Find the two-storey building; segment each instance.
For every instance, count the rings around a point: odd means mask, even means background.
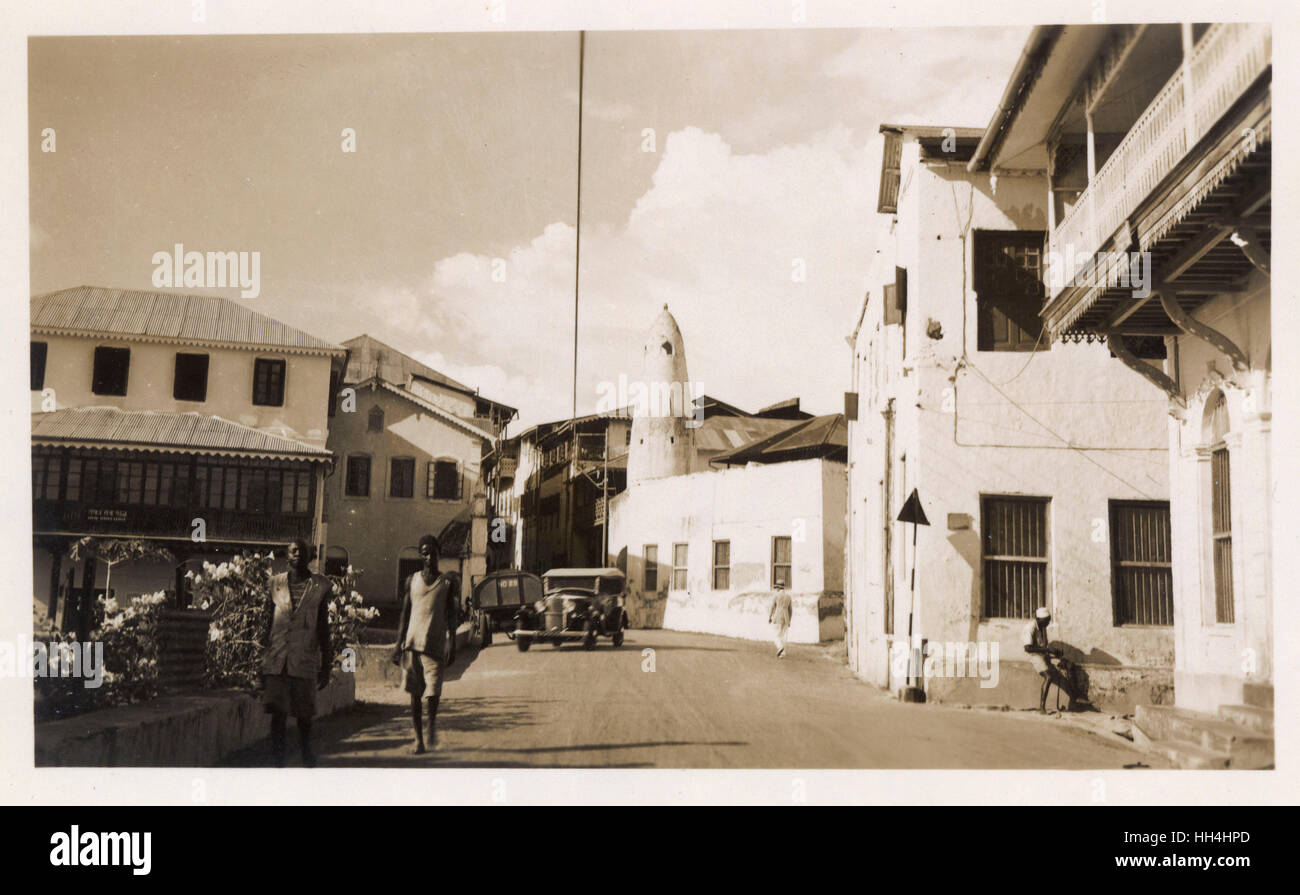
[[[1053,343],[1037,318],[1045,297],[1041,271],[1049,221],[1043,175],[1009,171],[996,178],[967,168],[983,132],[977,129],[882,125],[884,147],[878,194],[881,229],[861,311],[852,335],[846,588],[850,665],[860,677],[897,692],[920,687],[931,699],[1037,707],[1039,682],[1022,647],[1023,629],[1040,606],[1054,615],[1049,636],[1083,668],[1092,701],[1121,706],[1159,698],[1170,690],[1174,639],[1169,561],[1170,527],[1163,403],[1139,374],[1111,362],[1104,345]],[[915,488],[929,523],[915,528],[897,517]]]
[[[1055,26],[1035,28],[969,168],[973,172],[1039,171],[1041,201],[1047,202],[1047,300],[1041,314],[1045,341],[1104,339],[1110,350],[1107,366],[1136,372],[1165,407],[1173,525],[1172,564],[1175,700],[1180,712],[1140,706],[1136,724],[1183,762],[1213,766],[1254,762],[1240,750],[1260,746],[1253,735],[1271,735],[1273,656],[1272,618],[1271,329],[1271,28],[1266,24],[1150,24],[1119,26]],[[1149,271],[1149,290],[1131,289],[1134,267]],[[1251,732],[1241,738],[1223,729],[1221,721],[1239,722]],[[1219,713],[1219,721],[1190,721],[1188,713]],[[1154,340],[1163,349],[1154,358],[1137,349]],[[1126,425],[1135,417],[1117,405],[1117,418]]]
[[[468,590],[474,576],[485,572],[487,527],[481,464],[517,410],[483,397],[474,390],[371,336],[363,335],[342,343],[350,354],[327,444],[338,459],[338,473],[329,480],[326,501],[330,532],[325,561],[331,567],[359,569],[359,591],[391,621],[401,603],[400,583],[421,565],[417,548],[419,537],[428,532],[440,538],[442,569],[461,572],[463,586]]]
[[[124,561],[112,569],[111,590],[122,595],[165,589],[182,595],[185,561],[227,557],[238,550],[274,548],[300,537],[320,546],[325,540],[323,488],[332,459],[326,445],[332,386],[342,374],[347,350],[224,298],[83,286],[38,296],[31,300],[32,469],[35,595],[56,618],[62,594],[65,608],[106,587],[108,568],[91,556],[79,569],[67,558],[70,544],[83,537],[157,540],[177,558],[177,565]]]

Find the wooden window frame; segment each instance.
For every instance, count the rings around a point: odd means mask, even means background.
[[[793,537],[786,535],[778,535],[771,538],[770,586],[774,589],[778,586],[778,569],[786,569],[785,581],[783,587],[787,590],[791,590],[793,586]],[[779,561],[778,548],[781,542],[785,542],[788,546],[789,559],[783,562]]]
[[[408,456],[395,456],[388,459],[388,480],[386,492],[388,499],[405,501],[415,499],[415,483],[416,471],[415,458]],[[403,495],[394,493],[394,489],[397,483],[396,469],[398,463],[410,463],[410,493]]]
[[[672,546],[672,578],[670,582],[670,590],[684,591],[689,589],[688,565],[689,561],[689,544],[685,542],[675,542]],[[682,564],[678,565],[678,547],[682,548]],[[679,586],[679,572],[681,582]]]
[[[643,570],[643,592],[657,592],[658,586],[658,544],[648,544],[643,546],[644,565]]]
[[[173,375],[173,399],[193,403],[201,403],[206,402],[210,369],[210,355],[205,353],[176,352],[174,360]],[[182,358],[188,363],[191,359],[202,359],[202,365],[201,384],[194,389],[194,393],[200,393],[200,397],[187,397],[181,394],[182,388]]]
[[[1172,557],[1172,521],[1169,501],[1125,500],[1109,500],[1109,515],[1114,623],[1116,627],[1172,627],[1174,616]],[[1159,574],[1155,599],[1148,598],[1139,602],[1125,587],[1126,570]],[[1163,538],[1140,518],[1124,518],[1127,510],[1164,512]],[[1127,559],[1123,557],[1125,543],[1135,546],[1144,542],[1150,547],[1155,540],[1159,540],[1154,552],[1165,559]]]
[[[260,357],[254,359],[254,366],[251,404],[255,406],[284,407],[287,390],[287,361],[282,358]],[[273,380],[269,371],[279,369],[278,384],[278,395],[264,394],[265,389],[269,389]],[[262,371],[268,371],[264,377]]]
[[[92,377],[91,392],[96,395],[123,397],[128,393],[131,355],[131,349],[127,347],[104,345],[99,345],[94,348],[92,364]],[[111,358],[118,358],[122,360],[120,373],[114,372],[110,378],[108,368]],[[120,391],[114,390],[119,375],[121,380]]]
[[[720,539],[712,541],[712,557],[713,561],[711,581],[713,590],[730,590],[730,539]],[[726,557],[725,563],[720,563],[718,555],[720,547],[725,547]],[[726,580],[720,583],[720,575]]]
[[[981,620],[1022,620],[1032,618],[1038,606],[1051,607],[1052,583],[1051,498],[1043,496],[994,493],[984,493],[980,495],[981,595]],[[1042,514],[1042,555],[1020,554],[988,554],[990,536],[989,529],[989,505],[993,502],[1019,503],[1028,506],[1038,506]],[[1036,601],[1031,597],[1028,602],[1036,604],[1025,606],[1020,614],[1007,614],[990,610],[1006,608],[991,606],[990,576],[993,568],[1004,564],[1033,564],[1042,566],[1043,591]]]
[[[1042,322],[1037,315],[1046,300],[1046,289],[1042,277],[1045,254],[1046,232],[1038,230],[1014,230],[976,229],[971,244],[972,283],[976,294],[976,350],[983,352],[1018,352],[1050,349],[1050,340],[1044,340]],[[1026,309],[1018,309],[1019,319],[1015,321],[1005,308],[1020,301],[1028,302],[1028,293],[1018,297],[1013,293],[993,295],[994,287],[1007,285],[1004,279],[994,283],[995,275],[990,268],[990,257],[998,256],[1006,257],[1004,250],[1008,247],[1027,252],[1032,249],[1038,256],[1037,272],[1033,279],[1037,283],[1039,302],[1032,314]],[[1000,323],[1006,326],[1007,338],[999,338],[995,332]],[[1027,272],[1021,263],[1017,277]],[[1007,262],[998,260],[1005,267]]]
[[[363,500],[372,497],[373,481],[373,469],[374,463],[372,454],[361,452],[352,452],[345,455],[343,482],[343,498],[348,499]],[[351,465],[353,460],[365,460],[365,488],[363,493],[354,493],[350,490],[351,480]]]

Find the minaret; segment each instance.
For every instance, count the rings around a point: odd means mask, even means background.
[[[645,480],[690,473],[694,442],[694,430],[685,425],[693,412],[683,339],[676,322],[666,304],[651,327],[643,348],[642,375],[639,384],[645,390],[643,401],[635,401],[636,394],[630,390],[634,413],[627,473],[629,485]]]

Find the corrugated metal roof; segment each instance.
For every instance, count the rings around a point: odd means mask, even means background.
[[[354,384],[376,377],[405,389],[410,376],[418,377],[508,410],[517,409],[479,395],[477,390],[457,381],[367,334],[364,334],[341,343],[350,351],[348,366],[345,376],[345,383]]]
[[[698,451],[728,451],[782,431],[794,424],[789,420],[748,417],[716,416],[705,419],[700,427],[695,430],[695,446]]]
[[[710,458],[710,462],[736,464],[751,462],[773,462],[819,456],[832,458],[843,455],[847,448],[847,428],[842,414],[833,414],[802,421],[782,421],[784,429]]]
[[[343,353],[343,348],[225,298],[176,293],[80,286],[34,297],[31,301],[31,327],[35,330],[54,330],[129,337],[178,339]]]
[[[63,408],[52,412],[32,414],[32,442],[68,442],[91,443],[123,448],[133,446],[263,454],[292,454],[316,457],[332,457],[328,450],[244,426],[218,417],[189,413],[145,411],[126,411],[114,407]]]

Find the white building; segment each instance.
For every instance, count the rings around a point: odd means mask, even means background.
[[[849,518],[846,545],[849,661],[857,676],[895,692],[918,685],[934,700],[1038,706],[1039,681],[1023,650],[1022,633],[1038,606],[1054,614],[1048,636],[1083,668],[1092,701],[1117,706],[1161,700],[1171,691],[1174,639],[1169,561],[1169,516],[1164,402],[1137,373],[1111,361],[1104,344],[1052,343],[1037,320],[1044,296],[1040,267],[1048,222],[1045,179],[1039,175],[991,177],[966,169],[981,130],[886,126],[878,208],[884,228],[852,342],[853,364],[849,412]],[[974,642],[999,659],[995,687],[974,668],[907,662],[920,643],[945,655]],[[916,530],[895,519],[914,488],[931,523]],[[1145,538],[1135,543],[1124,532],[1141,525]]]
[[[1048,246],[1056,263],[1042,315],[1047,338],[1103,336],[1116,356],[1108,365],[1134,371],[1148,380],[1146,392],[1166,404],[1172,506],[1176,706],[1139,706],[1137,727],[1180,763],[1201,766],[1257,766],[1272,760],[1272,546],[1270,254],[1271,170],[1271,28],[1266,24],[1151,24],[1122,26],[1055,26],[1035,28],[990,126],[970,164],[973,171],[1040,171],[1042,202],[1051,196]],[[1089,257],[1128,261],[1131,252],[1145,260],[1154,284],[1146,296],[1089,275]],[[1143,359],[1133,348],[1137,340],[1155,337],[1165,344],[1163,360]]]
[[[735,409],[706,400],[726,412],[701,421],[679,415],[684,403],[669,417],[635,416],[632,425],[627,489],[611,500],[610,552],[629,578],[629,613],[633,626],[653,626],[755,639],[771,637],[768,614],[777,583],[792,594],[793,612],[790,641],[811,643],[843,637],[844,427],[842,416],[811,417],[798,412],[796,404],[770,410],[797,418],[773,419],[729,416]],[[685,346],[676,323],[666,307],[652,326],[645,345],[645,383],[687,383]],[[716,450],[715,437],[737,436],[728,450]],[[746,438],[738,437],[748,423],[759,430]]]

